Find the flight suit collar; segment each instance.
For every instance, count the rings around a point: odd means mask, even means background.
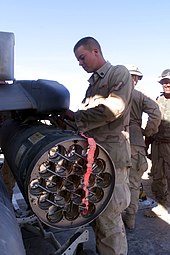
[[[104,77],[112,65],[111,66],[110,62],[107,61],[105,64],[94,73],[93,73],[89,79],[88,78],[88,82],[92,85],[94,85],[99,78],[102,78],[100,79],[104,78]]]

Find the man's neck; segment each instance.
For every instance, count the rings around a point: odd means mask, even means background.
[[[170,99],[170,93],[164,93],[164,95],[166,99]]]

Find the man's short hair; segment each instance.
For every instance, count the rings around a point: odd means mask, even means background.
[[[90,51],[94,49],[95,48],[99,49],[100,53],[102,53],[101,51],[101,47],[99,43],[95,38],[88,36],[89,37],[85,37],[79,40],[75,45],[73,51],[75,52],[77,48],[80,48],[78,47],[83,46]]]

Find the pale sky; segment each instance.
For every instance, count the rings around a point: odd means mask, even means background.
[[[79,65],[73,53],[73,48],[76,42],[83,37],[88,36],[92,36],[96,38],[101,45],[105,59],[114,65],[121,64],[133,64],[138,65],[144,76],[137,87],[151,97],[155,98],[163,88],[157,82],[158,77],[164,69],[170,68],[170,63],[169,59],[170,53],[170,13],[170,0],[143,0],[139,1],[133,0],[118,0],[120,1],[108,0],[103,1],[97,0],[65,0],[61,1],[55,0],[6,0],[1,2],[0,31],[9,32],[13,32],[15,36],[15,68],[14,66],[15,80],[24,79],[28,80],[37,79],[44,79],[55,80],[61,83],[69,89],[71,100],[70,108],[76,110],[84,95],[84,93],[88,86],[87,78],[91,75],[86,73]]]

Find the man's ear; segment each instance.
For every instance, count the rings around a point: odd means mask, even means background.
[[[94,54],[97,54],[99,53],[99,50],[96,48],[92,50],[96,53]]]

